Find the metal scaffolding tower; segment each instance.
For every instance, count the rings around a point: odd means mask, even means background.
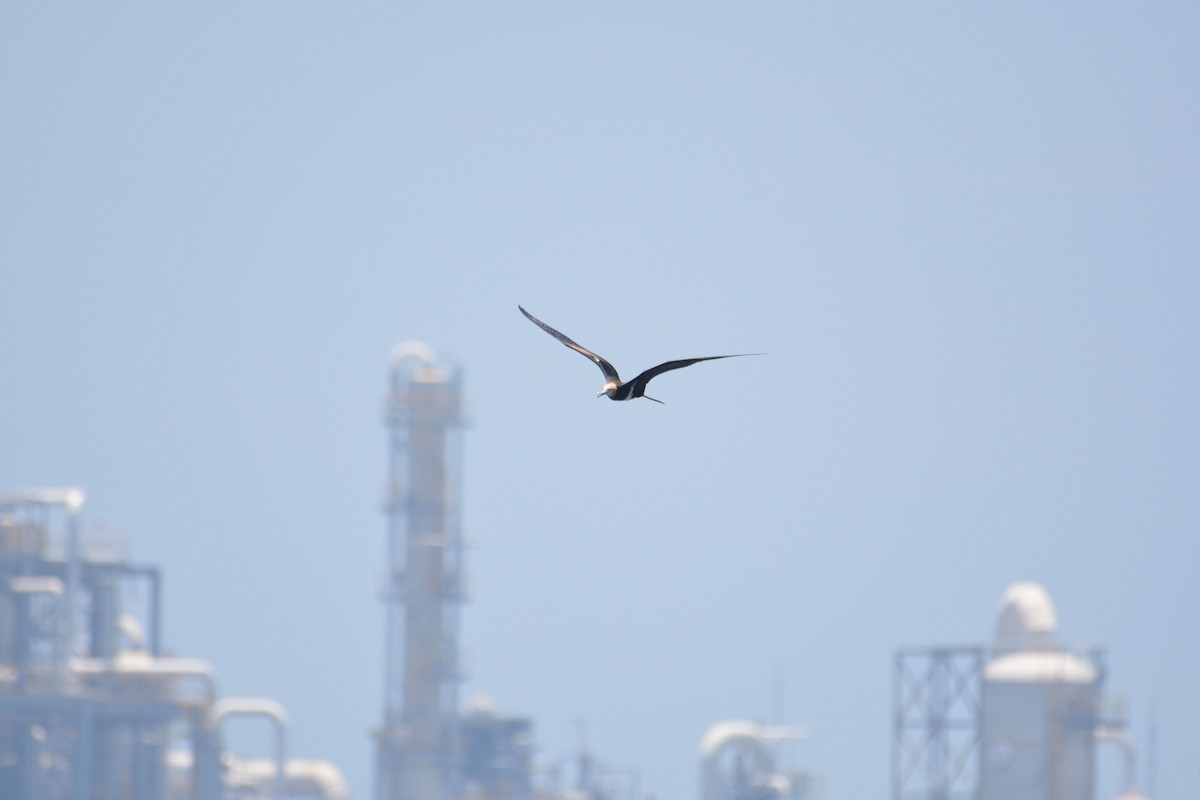
[[[893,800],[978,800],[981,796],[980,774],[983,722],[983,674],[986,653],[982,647],[904,649],[896,653],[893,676]]]
[[[384,709],[381,729],[377,733],[377,800],[451,800],[459,796],[458,608],[462,601],[462,547],[459,532],[459,435],[462,426],[460,372],[447,373],[437,365],[427,345],[404,341],[393,350],[385,419],[389,442],[389,481],[385,504],[388,532],[388,568],[385,591],[387,638]]]

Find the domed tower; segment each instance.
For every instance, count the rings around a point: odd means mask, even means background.
[[[819,785],[809,774],[783,773],[777,767],[774,745],[778,742],[808,738],[803,730],[781,727],[764,727],[749,721],[727,721],[716,724],[707,731],[701,743],[701,800],[805,800],[818,795]]]
[[[982,789],[984,800],[1092,800],[1096,733],[1104,676],[1102,651],[1068,650],[1057,643],[1058,618],[1052,601],[1045,589],[1037,583],[1019,583],[1008,587],[1001,600],[992,657],[984,669]]]

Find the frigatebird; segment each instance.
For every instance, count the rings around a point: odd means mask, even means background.
[[[617,371],[610,362],[580,345],[562,333],[536,318],[522,307],[518,306],[524,316],[569,348],[585,356],[598,365],[604,375],[606,382],[596,398],[606,395],[613,401],[624,401],[642,397],[661,404],[664,402],[645,394],[646,387],[650,380],[665,372],[686,367],[702,361],[762,354],[740,354],[704,357],[668,361],[646,370],[628,382],[622,382]]]

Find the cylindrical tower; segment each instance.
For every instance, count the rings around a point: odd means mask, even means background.
[[[1093,796],[1095,734],[1104,675],[1102,655],[1099,651],[1067,650],[1056,642],[1057,618],[1053,603],[1043,587],[1035,583],[1019,583],[1009,587],[1002,599],[993,657],[984,670],[982,794],[984,800],[1090,800]]]
[[[459,372],[448,374],[437,365],[428,347],[418,342],[402,342],[393,350],[385,419],[389,440],[389,480],[385,510],[388,521],[388,574],[384,600],[387,608],[387,644],[383,724],[377,738],[377,800],[451,800],[457,796],[458,606],[461,601],[461,542],[458,529],[459,497],[458,430],[462,427]]]
[[[763,792],[775,776],[775,759],[761,728],[752,722],[731,721],[712,726],[701,742],[701,800],[741,800],[745,798],[772,795]]]

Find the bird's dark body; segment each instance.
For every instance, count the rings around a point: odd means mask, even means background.
[[[644,386],[638,387],[632,382],[620,384],[612,394],[608,395],[610,400],[619,401],[624,401],[638,398],[644,396]]]
[[[610,362],[578,344],[565,335],[541,321],[519,306],[520,312],[532,322],[557,339],[563,344],[590,359],[600,368],[606,378],[606,384],[601,393],[616,401],[625,401],[644,397],[658,403],[663,402],[645,394],[646,386],[651,379],[665,372],[683,368],[703,361],[760,354],[741,354],[705,357],[668,361],[646,370],[628,382],[621,382],[617,371]]]

